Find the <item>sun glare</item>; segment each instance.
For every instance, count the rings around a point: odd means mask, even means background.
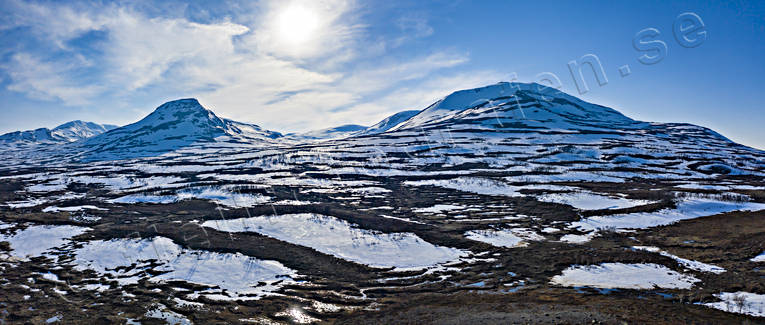
[[[319,26],[319,18],[317,13],[305,7],[297,5],[291,5],[282,11],[278,17],[278,30],[283,40],[295,44],[304,43],[312,38]]]

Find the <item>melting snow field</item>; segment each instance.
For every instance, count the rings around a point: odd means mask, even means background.
[[[224,190],[212,188],[201,188],[203,189],[188,190],[182,191],[174,195],[162,195],[164,196],[137,194],[124,196],[107,202],[111,203],[134,204],[140,203],[167,204],[173,203],[184,200],[197,199],[209,200],[218,204],[234,208],[251,207],[267,202],[271,199],[262,195],[252,194],[248,194],[232,193]]]
[[[623,198],[606,196],[587,192],[574,192],[570,193],[554,193],[542,195],[536,198],[539,201],[564,204],[572,206],[577,209],[588,210],[613,209],[620,209],[649,204],[653,202],[646,200],[634,200]]]
[[[689,289],[700,280],[692,276],[681,274],[671,270],[664,266],[655,264],[634,264],[612,263],[604,263],[599,265],[589,266],[574,265],[568,268],[561,274],[552,278],[551,283],[558,285],[570,287],[591,287],[613,289],[619,288],[628,289],[652,289],[656,287],[663,288]]]
[[[47,213],[50,212],[74,212],[86,210],[97,210],[104,211],[108,209],[105,209],[90,205],[85,205],[83,206],[63,207],[59,207],[53,206],[47,207],[42,211]]]
[[[688,269],[694,270],[702,272],[708,272],[716,274],[720,274],[726,272],[724,268],[717,266],[696,261],[682,258],[663,251],[656,247],[644,246],[635,246],[634,249],[641,250],[658,253],[664,256],[669,257],[675,260],[680,264]]]
[[[509,185],[499,181],[486,178],[466,177],[454,178],[456,179],[442,180],[405,181],[404,184],[410,186],[435,186],[483,195],[506,196],[522,196],[522,194],[518,193],[519,187]]]
[[[152,277],[150,281],[174,281],[178,280],[218,287],[226,292],[212,289],[201,292],[206,297],[217,300],[238,299],[255,299],[279,288],[281,284],[294,282],[289,278],[296,275],[294,271],[275,261],[266,261],[239,254],[221,253],[183,249],[166,237],[156,237],[150,240],[125,239],[106,241],[91,241],[75,251],[75,267],[80,270],[91,269],[101,274],[111,274],[119,277],[120,284],[138,283],[140,268],[129,271],[112,271],[119,267],[124,267],[150,260],[157,260],[164,263],[156,269],[168,272]]]
[[[226,232],[255,232],[288,242],[313,248],[323,253],[332,255],[355,262],[375,267],[393,267],[403,269],[414,269],[423,268],[455,260],[466,254],[461,250],[433,245],[410,233],[386,233],[358,228],[348,222],[334,217],[314,214],[291,214],[267,217],[257,217],[203,222],[203,226]]]
[[[509,248],[526,246],[528,241],[533,241],[544,240],[545,238],[527,229],[503,229],[501,230],[475,230],[466,232],[465,236],[470,239],[486,243],[498,247],[505,247]]]
[[[212,188],[202,188],[204,189],[189,190],[178,193],[179,200],[195,199],[202,199],[211,201],[225,206],[237,208],[244,207],[252,207],[269,201],[269,198],[261,195],[251,194],[232,193],[224,190]]]
[[[759,317],[765,317],[765,295],[743,292],[732,293],[724,292],[719,294],[715,294],[716,297],[722,300],[721,302],[709,303],[703,304],[706,306],[728,312],[743,314]]]
[[[678,221],[708,216],[740,210],[741,211],[756,211],[765,209],[765,204],[746,202],[729,202],[710,199],[692,199],[679,202],[676,209],[665,209],[657,212],[647,213],[637,213],[603,216],[590,217],[580,221],[572,223],[573,227],[583,230],[596,230],[604,228],[613,227],[617,229],[642,229],[664,225],[672,224]]]
[[[448,211],[464,209],[466,207],[458,205],[442,204],[438,204],[431,207],[414,209],[412,211],[416,213],[432,213],[436,214]]]
[[[48,251],[53,248],[61,246],[67,243],[69,239],[90,230],[89,228],[79,227],[66,225],[64,226],[55,226],[45,225],[43,226],[32,226],[20,231],[13,235],[7,236],[0,236],[0,241],[8,241],[13,249],[12,255],[21,258],[41,256]]]
[[[506,247],[510,248],[515,247],[519,247],[524,245],[523,239],[517,236],[511,232],[506,230],[476,230],[472,231],[469,231],[465,233],[466,238],[490,244],[491,245],[499,247]]]
[[[588,242],[594,238],[596,234],[595,232],[590,232],[590,233],[583,235],[567,234],[561,237],[559,241],[569,243],[576,244],[580,244]]]

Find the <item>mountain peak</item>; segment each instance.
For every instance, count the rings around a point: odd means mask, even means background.
[[[223,119],[201,105],[197,99],[191,98],[186,98],[167,102],[159,106],[150,114],[140,121],[111,131],[88,140],[85,145],[91,149],[87,159],[92,160],[131,158],[151,156],[171,151],[200,142],[213,142],[219,139],[237,142],[268,141],[282,136],[278,133],[264,130],[254,125]]]
[[[169,101],[159,106],[156,110],[173,110],[199,108],[204,109],[204,107],[200,104],[198,100],[194,98],[185,98]]]
[[[109,125],[83,121],[79,120],[75,120],[60,125],[52,129],[44,128],[40,128],[33,130],[11,132],[0,136],[0,142],[22,142],[34,144],[43,143],[62,143],[73,142],[92,137],[118,127],[113,125]]]

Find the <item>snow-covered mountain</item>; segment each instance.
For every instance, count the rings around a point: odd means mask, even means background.
[[[370,136],[351,137],[332,143],[336,155],[343,156],[347,150],[364,151],[379,161],[381,156],[404,157],[401,163],[409,168],[430,168],[468,164],[497,167],[502,166],[525,169],[556,170],[564,174],[568,171],[581,170],[631,170],[618,173],[620,177],[643,177],[647,173],[660,173],[651,177],[684,177],[690,175],[717,174],[758,174],[765,165],[762,151],[740,145],[705,127],[680,123],[655,123],[636,121],[610,108],[587,102],[559,91],[537,84],[499,83],[485,87],[454,92],[411,117],[381,133]]]
[[[17,142],[30,143],[62,143],[73,142],[92,137],[106,132],[118,127],[114,125],[101,124],[76,120],[58,126],[52,129],[44,128],[33,130],[12,132],[0,136],[0,142],[7,143]]]
[[[211,111],[205,108],[195,99],[190,98],[172,101],[165,103],[143,119],[135,123],[115,129],[84,141],[82,146],[87,152],[87,159],[116,159],[154,156],[188,146],[197,143],[218,141],[222,142],[245,143],[269,141],[282,137],[280,133],[261,129],[259,126],[234,121],[218,117]]]
[[[390,130],[398,130],[446,125],[469,124],[478,125],[484,128],[502,128],[509,124],[515,128],[544,129],[620,128],[643,127],[647,124],[635,121],[610,108],[586,102],[552,88],[534,83],[512,83],[503,82],[480,88],[457,91],[436,102],[406,121],[395,126]]]
[[[348,125],[301,134],[287,136],[252,125],[221,118],[202,106],[194,99],[183,99],[165,103],[141,121],[66,146],[32,150],[14,146],[11,163],[23,161],[55,161],[65,156],[87,161],[153,157],[184,148],[214,153],[225,147],[231,152],[250,148],[279,150],[292,148],[304,141],[327,140],[328,152],[347,146],[363,151],[397,156],[409,150],[436,155],[447,161],[457,161],[493,164],[518,163],[519,157],[531,163],[577,163],[584,162],[608,164],[614,159],[630,163],[630,167],[656,165],[658,161],[644,158],[650,156],[662,161],[678,153],[696,157],[684,163],[666,166],[681,173],[687,165],[700,172],[705,168],[739,173],[742,168],[729,158],[759,151],[737,144],[709,129],[689,124],[651,123],[633,120],[610,108],[586,102],[562,92],[537,84],[500,83],[484,87],[454,92],[421,111],[406,111],[395,114],[368,128],[357,125]],[[12,135],[16,139],[52,139],[54,134],[45,130]],[[57,139],[66,134],[84,134],[62,132],[80,124],[75,123],[55,131]],[[420,168],[435,160],[418,158],[410,162]],[[338,156],[348,155],[342,150],[338,150]]]
[[[76,120],[61,125],[51,130],[52,137],[63,139],[69,142],[77,141],[95,136],[119,127],[115,125],[105,124],[101,124]]]

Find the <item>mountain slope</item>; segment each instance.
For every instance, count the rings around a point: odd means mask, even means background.
[[[263,141],[269,141],[283,136],[279,133],[265,130],[255,125],[232,121],[218,117],[211,111],[201,106],[196,99],[180,99],[163,104],[143,119],[135,123],[115,129],[101,135],[89,139],[83,143],[83,147],[88,151],[86,159],[117,159],[154,156],[188,146],[195,143],[220,141],[244,143]]]
[[[422,111],[417,110],[409,110],[396,113],[386,118],[374,125],[358,133],[357,135],[366,135],[377,134],[385,132],[395,127],[403,122],[408,120]]]
[[[290,134],[288,138],[299,140],[316,140],[333,139],[342,138],[350,136],[355,135],[359,132],[367,129],[367,126],[352,124],[345,125],[317,130],[302,133]]]

